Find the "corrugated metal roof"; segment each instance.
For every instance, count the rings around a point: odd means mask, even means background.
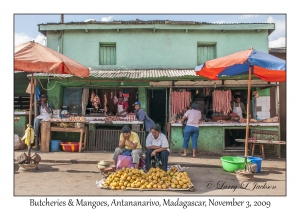
[[[92,69],[94,70],[90,70],[90,77],[100,78],[119,79],[123,78],[130,79],[154,78],[171,77],[173,77],[196,76],[194,69],[143,69],[135,70],[137,69],[127,70],[129,69],[124,70],[120,69],[121,70],[98,70]],[[49,77],[47,76],[60,77],[65,78],[72,77],[72,75],[60,74],[53,74],[35,73],[34,76]]]
[[[277,48],[271,48],[269,49],[269,53],[286,53],[286,47],[281,47]]]
[[[135,20],[130,20],[126,21],[122,20],[105,21],[98,21],[94,20],[83,22],[67,22],[63,23],[59,22],[45,23],[38,24],[38,26],[41,25],[56,25],[63,24],[67,25],[74,24],[96,24],[113,25],[128,24],[126,25],[135,24],[160,24],[179,25],[227,25],[246,24],[271,24],[269,23],[212,23],[206,22],[186,21],[182,21],[162,20],[145,20],[147,21],[137,19]]]

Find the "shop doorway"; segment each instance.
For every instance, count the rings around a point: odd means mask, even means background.
[[[234,150],[239,151],[239,150],[243,151],[245,147],[244,148],[244,143],[236,142],[235,139],[245,139],[246,135],[246,129],[225,129],[225,146],[225,150]]]
[[[149,116],[153,121],[161,126],[162,132],[162,133],[166,134],[166,107],[168,107],[166,103],[166,89],[149,89],[147,94],[148,96],[148,101],[149,109],[148,107],[149,112]]]

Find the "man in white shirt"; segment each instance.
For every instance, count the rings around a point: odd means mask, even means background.
[[[151,162],[152,158],[156,158],[160,160],[162,163],[162,170],[167,171],[168,160],[169,152],[170,152],[169,147],[169,143],[166,137],[162,132],[161,134],[161,129],[159,125],[157,123],[155,126],[151,127],[150,131],[151,131],[148,135],[146,141],[146,150],[147,148],[146,155],[146,170],[149,171],[150,169]]]

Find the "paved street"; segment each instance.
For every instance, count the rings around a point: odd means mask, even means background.
[[[124,191],[120,190],[111,190],[101,189],[96,186],[96,181],[103,178],[95,164],[82,164],[60,163],[51,163],[41,162],[37,171],[27,171],[20,167],[15,162],[14,183],[14,196],[35,195],[45,196],[54,195],[61,196],[65,195],[67,196],[86,195],[95,196],[103,195],[107,196],[122,195],[137,195],[142,196],[146,195],[157,196],[161,195],[188,196],[195,195],[199,196],[204,195],[226,195],[230,196],[253,195],[279,195],[283,196],[286,195],[286,172],[284,171],[269,169],[263,169],[260,173],[255,175],[255,180],[252,182],[247,182],[241,183],[236,179],[235,175],[224,171],[221,167],[217,166],[213,167],[184,167],[184,170],[187,171],[195,187],[195,192],[185,191],[136,191],[128,190]]]

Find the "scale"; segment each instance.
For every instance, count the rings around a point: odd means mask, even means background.
[[[61,117],[64,118],[68,118],[69,117],[68,110],[67,111],[68,107],[69,106],[62,106]]]

